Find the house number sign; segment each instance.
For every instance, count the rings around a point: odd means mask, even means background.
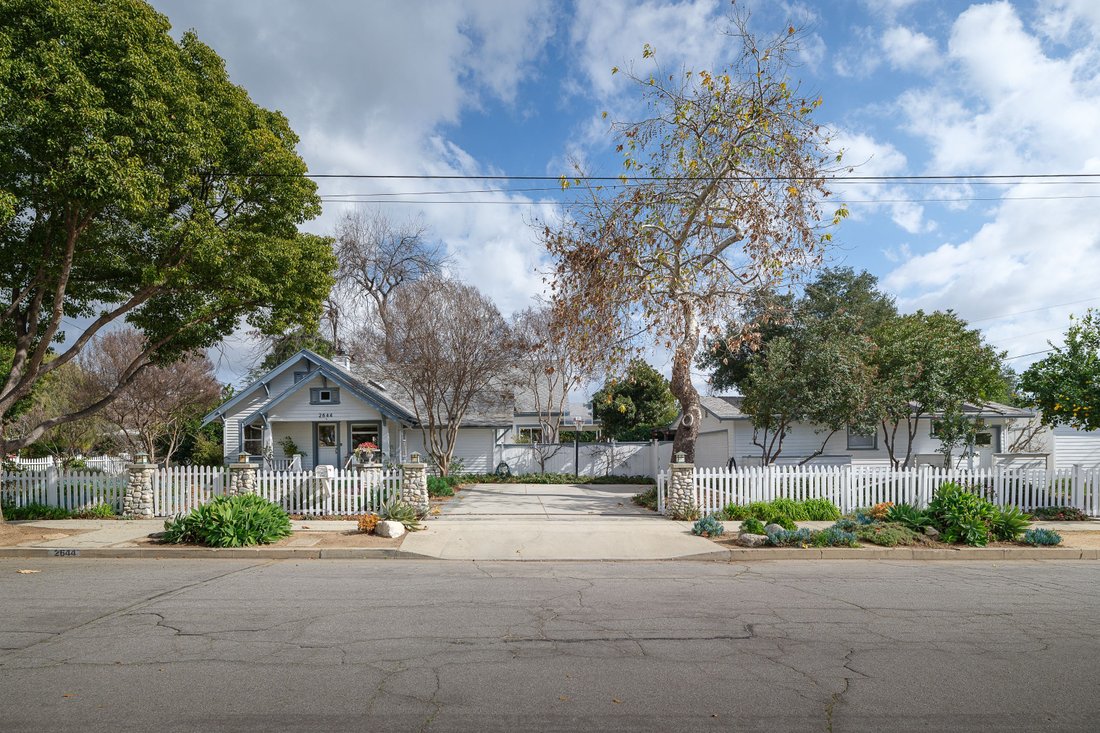
[[[318,417],[321,419],[331,418],[333,417],[333,413],[327,413],[321,412],[323,413],[318,413]]]

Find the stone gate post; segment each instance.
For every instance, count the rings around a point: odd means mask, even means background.
[[[679,519],[689,515],[697,506],[694,488],[694,464],[686,461],[686,455],[682,452],[677,452],[674,457],[674,462],[669,465],[670,472],[668,484],[668,494],[666,500],[666,517],[673,519]]]
[[[147,454],[141,452],[135,456],[135,462],[128,465],[128,481],[123,498],[122,515],[137,518],[150,518],[154,517],[153,500],[153,476],[157,469],[156,465],[149,462]]]
[[[401,501],[414,505],[422,512],[427,513],[429,509],[429,498],[427,488],[427,465],[420,461],[419,453],[413,452],[410,456],[409,462],[402,464]]]
[[[249,462],[246,454],[241,454],[237,462],[229,465],[229,479],[226,485],[226,495],[231,496],[256,493],[257,465]]]

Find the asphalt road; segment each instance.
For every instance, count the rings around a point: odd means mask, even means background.
[[[463,730],[706,730],[830,731],[981,730],[1100,730],[1100,562],[1013,563],[761,562],[749,566],[694,563],[491,563],[416,561],[128,561],[0,560],[0,731]]]

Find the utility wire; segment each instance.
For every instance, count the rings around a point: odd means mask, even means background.
[[[876,199],[850,200],[839,197],[832,199],[819,201],[818,203],[834,202],[845,204],[931,203],[949,203],[975,201],[1037,201],[1099,199],[1100,195],[1067,195],[1063,196],[1020,196],[933,198],[910,199]],[[348,194],[338,198],[333,194],[325,194],[320,197],[323,202],[332,203],[363,204],[394,203],[417,204],[454,204],[477,205],[487,204],[528,205],[542,205],[558,202],[545,200],[537,201],[493,200],[413,199],[350,198],[355,194]],[[423,195],[410,193],[380,194],[386,196]],[[499,193],[510,193],[510,191],[502,191]]]
[[[209,175],[217,177],[254,177],[332,179],[401,180],[483,180],[551,181],[623,182],[623,176],[569,175],[525,175],[417,174],[311,173],[209,171]],[[821,180],[833,182],[906,182],[913,181],[952,182],[1072,179],[1100,180],[1100,173],[1021,173],[1017,174],[977,174],[866,176],[846,175],[829,175],[818,177],[796,176],[731,176],[726,180],[757,181],[788,181]],[[628,176],[626,180],[651,182],[668,181],[705,181],[713,179],[707,177],[675,176]]]

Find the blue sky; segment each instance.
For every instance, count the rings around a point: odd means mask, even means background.
[[[390,2],[258,0],[153,0],[179,33],[191,27],[226,60],[231,76],[261,104],[284,111],[302,139],[300,150],[314,173],[559,175],[571,157],[583,158],[592,172],[617,174],[618,164],[602,113],[628,120],[637,95],[611,66],[628,66],[651,43],[665,68],[720,69],[735,49],[720,31],[730,5],[716,0],[647,0]],[[748,2],[754,30],[766,36],[793,24],[805,30],[796,75],[807,92],[825,99],[818,117],[862,175],[973,175],[1100,172],[1100,4],[1094,0],[1037,0],[979,3],[920,0],[767,1]],[[992,342],[1014,356],[1042,350],[1064,330],[1070,313],[1100,305],[1100,207],[1089,182],[1059,180],[1039,183],[836,185],[837,199],[849,202],[853,216],[838,229],[832,262],[870,270],[906,309],[952,308],[983,328]],[[379,197],[372,194],[483,189],[468,181],[324,181],[325,214],[306,228],[328,234],[344,209],[348,197],[390,201],[383,207],[395,218],[420,217],[454,254],[457,274],[489,292],[505,314],[522,307],[542,290],[541,274],[548,266],[527,225],[533,217],[548,215],[557,193],[515,190],[547,185],[527,182],[494,183],[495,193]],[[220,365],[222,377],[234,381],[248,367],[250,345],[241,337],[227,342]],[[397,203],[431,198],[481,203]],[[1035,356],[1013,361],[1020,368]]]

